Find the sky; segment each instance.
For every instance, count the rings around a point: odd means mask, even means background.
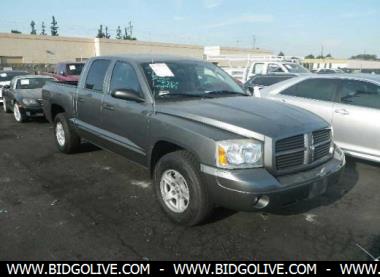
[[[138,40],[180,43],[214,46],[214,45],[249,48],[256,47],[271,50],[276,54],[281,51],[288,55],[302,56],[310,54],[320,55],[322,47],[325,55],[329,53],[334,57],[344,58],[363,53],[380,55],[380,0],[233,0],[109,0],[105,1],[75,0],[54,1],[50,0],[1,0],[0,32],[9,32],[13,28],[25,33],[31,33],[30,21],[34,20],[39,33],[42,20],[49,27],[52,14],[57,18],[60,36],[95,37],[100,23],[108,27],[112,36],[115,36],[117,26],[126,27],[131,20],[133,26],[133,34]]]

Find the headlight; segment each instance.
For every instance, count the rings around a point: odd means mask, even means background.
[[[36,99],[25,98],[21,101],[26,105],[35,105],[39,103],[35,100]]]
[[[216,153],[217,166],[221,168],[233,169],[240,168],[246,168],[263,167],[263,143],[256,140],[248,139],[246,140],[229,140],[217,142]]]

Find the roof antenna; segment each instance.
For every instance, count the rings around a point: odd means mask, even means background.
[[[358,247],[372,259],[374,260],[372,261],[379,261],[380,257],[380,256],[376,258],[360,245],[357,243],[356,246]]]

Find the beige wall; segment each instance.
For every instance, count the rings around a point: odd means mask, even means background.
[[[31,35],[9,34],[0,33],[0,56],[9,56],[7,57],[18,56],[23,57],[23,63],[56,63],[60,61],[72,60],[83,57],[87,58],[95,55],[94,40],[92,39],[62,37],[40,36]]]
[[[22,63],[45,63],[52,64],[63,61],[73,61],[79,58],[87,58],[98,55],[109,55],[125,53],[147,53],[168,54],[193,57],[202,58],[204,53],[204,47],[199,45],[191,45],[167,43],[136,41],[129,41],[109,39],[78,38],[70,37],[57,37],[34,35],[0,33],[0,57],[7,57],[2,60],[8,60],[13,57],[22,57]],[[256,49],[248,49],[221,47],[221,54],[238,54],[242,55],[253,54],[260,54],[267,55],[272,52]]]

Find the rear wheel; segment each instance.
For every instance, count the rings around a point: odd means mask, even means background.
[[[20,123],[21,123],[25,122],[26,118],[26,116],[24,112],[19,106],[16,102],[13,107],[13,111],[15,120]]]
[[[209,199],[207,189],[201,181],[199,170],[199,163],[193,155],[186,151],[177,151],[168,154],[162,157],[157,164],[154,170],[154,187],[157,197],[162,208],[171,219],[177,223],[190,226],[198,224],[205,220],[212,211],[212,204]]]
[[[59,114],[55,117],[54,126],[54,131],[56,144],[58,149],[62,152],[68,154],[76,152],[79,149],[81,140],[80,139],[80,138],[76,133],[70,126],[64,114],[63,113]]]

